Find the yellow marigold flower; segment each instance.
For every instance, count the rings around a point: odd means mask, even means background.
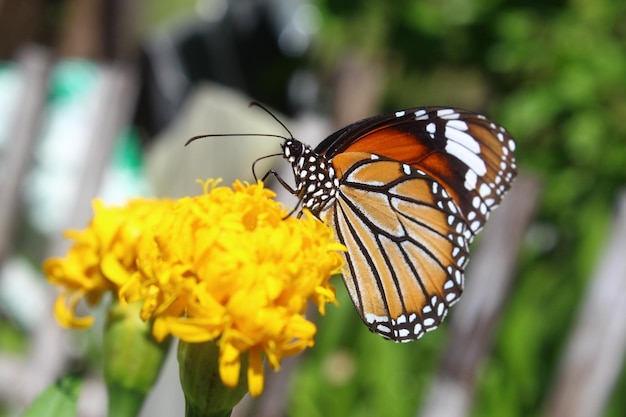
[[[153,334],[159,340],[171,334],[185,342],[194,343],[216,340],[219,347],[219,373],[225,385],[235,387],[239,380],[242,353],[248,353],[247,379],[251,395],[259,395],[263,388],[262,357],[266,357],[272,368],[278,369],[282,357],[295,354],[312,345],[316,327],[303,316],[308,300],[312,300],[323,314],[325,302],[335,302],[334,288],[329,284],[329,277],[340,272],[343,261],[339,252],[346,249],[335,241],[330,228],[308,213],[302,219],[288,218],[285,209],[273,200],[275,194],[260,184],[249,185],[237,182],[230,188],[217,186],[217,180],[204,182],[205,195],[179,200],[170,213],[150,231],[152,237],[144,236],[138,241],[137,256],[138,271],[120,290],[121,298],[130,301],[143,300],[142,319],[154,319]]]
[[[312,300],[323,314],[326,302],[336,302],[334,289],[329,283],[330,276],[340,272],[343,261],[339,252],[346,248],[334,241],[331,229],[309,213],[300,219],[288,218],[285,209],[273,200],[274,193],[259,184],[248,185],[237,182],[230,188],[217,186],[217,180],[204,182],[204,195],[175,201],[137,199],[122,207],[106,207],[99,201],[94,202],[94,217],[86,230],[66,232],[74,242],[66,257],[49,259],[43,267],[50,282],[65,288],[55,305],[55,314],[61,324],[68,327],[86,327],[92,324],[92,317],[76,317],[76,304],[84,297],[93,306],[107,290],[118,294],[122,303],[132,302],[141,305],[141,319],[153,322],[152,333],[159,342],[170,335],[180,337],[183,348],[178,351],[182,363],[193,363],[193,357],[203,356],[203,364],[211,359],[204,346],[215,345],[219,352],[214,359],[221,380],[226,386],[236,387],[247,382],[251,395],[259,395],[263,388],[263,357],[275,369],[279,368],[282,357],[295,354],[312,345],[316,327],[303,316],[308,302]],[[204,393],[198,397],[217,405],[212,397],[207,400],[202,386],[194,387],[195,376],[183,382],[190,392]],[[222,397],[222,406],[232,400]]]
[[[50,283],[64,287],[63,291],[55,303],[55,315],[60,324],[65,327],[84,328],[88,327],[94,322],[92,317],[77,317],[75,313],[76,304],[84,297],[91,306],[97,304],[105,292],[118,290],[121,285],[127,282],[136,270],[137,247],[136,242],[151,226],[159,222],[164,212],[168,210],[173,202],[166,200],[135,199],[123,207],[105,207],[103,203],[97,200],[93,202],[94,214],[93,218],[87,229],[67,231],[65,235],[74,242],[65,258],[50,258],[44,264],[43,269]]]

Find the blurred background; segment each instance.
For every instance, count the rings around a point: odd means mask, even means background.
[[[626,341],[626,273],[621,263],[607,270],[603,263],[612,253],[625,254],[619,202],[626,184],[626,3],[621,0],[400,0],[392,2],[357,0],[54,0],[0,1],[0,416],[16,416],[43,388],[70,369],[86,369],[87,381],[81,397],[81,416],[101,416],[107,403],[99,369],[100,328],[82,332],[61,330],[50,316],[56,291],[45,283],[40,270],[42,259],[68,250],[61,236],[63,229],[85,227],[91,215],[91,200],[97,196],[112,204],[140,195],[177,197],[201,193],[195,178],[222,177],[227,185],[236,178],[252,181],[251,164],[258,157],[279,151],[279,141],[271,138],[232,137],[205,140],[183,147],[189,137],[209,133],[286,133],[270,116],[247,105],[253,99],[270,106],[298,139],[314,145],[332,131],[352,121],[386,111],[425,105],[457,106],[481,112],[506,127],[517,140],[521,182],[534,184],[515,201],[529,203],[528,211],[497,222],[501,234],[514,230],[513,258],[497,304],[489,316],[464,327],[467,343],[481,342],[481,354],[474,357],[467,373],[450,362],[468,352],[455,336],[455,310],[463,308],[465,297],[453,310],[447,324],[415,343],[397,346],[366,331],[338,280],[340,305],[318,319],[319,332],[314,349],[286,363],[258,402],[246,398],[236,414],[271,416],[502,416],[565,415],[591,392],[592,404],[582,415],[626,416],[624,349]],[[183,415],[175,358],[170,361],[142,413],[147,416]],[[472,281],[471,270],[467,282],[468,293],[489,294],[493,286]],[[454,413],[443,414],[437,404],[448,404],[461,393],[465,400]],[[488,246],[489,227],[474,249]],[[518,215],[528,221],[509,227]]]

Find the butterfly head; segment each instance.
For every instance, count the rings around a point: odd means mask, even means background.
[[[334,201],[339,187],[339,180],[336,176],[335,171],[332,165],[324,156],[317,153],[309,146],[295,139],[288,139],[282,144],[283,154],[284,158],[291,164],[294,175],[295,187],[296,195],[300,198],[302,206],[317,215]]]

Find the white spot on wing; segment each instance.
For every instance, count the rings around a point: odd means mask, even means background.
[[[456,157],[471,169],[478,175],[484,175],[486,172],[486,166],[483,160],[477,155],[471,151],[466,147],[456,142],[448,140],[446,144],[445,150],[450,154]]]
[[[388,334],[391,333],[391,329],[388,327],[381,324],[380,324],[376,326],[376,329],[380,332],[384,334]]]
[[[515,151],[516,146],[515,142],[511,139],[510,141],[509,139],[509,148],[511,151]]]
[[[455,270],[454,277],[455,275],[455,281],[456,281],[458,285],[463,286],[463,275],[459,270]]]
[[[425,110],[424,109],[420,109],[422,110],[419,110],[414,113],[416,121],[417,120],[427,120],[428,118],[428,117]]]
[[[384,316],[380,316],[370,313],[366,313],[365,316],[366,322],[371,324],[377,322],[387,322],[389,321],[388,317]]]
[[[468,130],[468,126],[466,122],[462,120],[449,120],[451,121],[447,122],[447,126],[448,126],[455,129],[464,131]]]
[[[440,303],[437,307],[437,315],[441,317],[444,314],[445,306],[443,303]]]
[[[441,109],[437,111],[437,116],[446,119],[457,119],[460,115],[453,109]]]
[[[484,183],[480,185],[479,192],[479,193],[481,197],[485,197],[491,194],[491,189],[488,184]]]
[[[401,117],[405,115],[405,111],[397,111],[396,113],[395,111],[395,116],[397,117]]]
[[[477,180],[477,176],[475,172],[471,169],[466,172],[464,185],[467,190],[470,191],[474,190],[476,187]]]
[[[474,137],[467,133],[450,126],[451,121],[446,124],[445,134],[446,138],[454,141],[461,145],[466,147],[471,151],[477,154],[480,152],[480,146]]]

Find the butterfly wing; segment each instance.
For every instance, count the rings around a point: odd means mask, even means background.
[[[514,154],[515,144],[511,136],[504,128],[477,114],[460,109],[437,107],[414,108],[361,120],[338,131],[327,138],[316,148],[316,152],[331,160],[344,152],[367,152],[384,156],[420,169],[444,187],[460,208],[468,225],[467,236],[469,240],[482,228],[488,217],[490,211],[498,205],[516,173]]]
[[[333,164],[341,180],[337,201],[326,213],[326,219],[334,228],[338,238],[349,250],[344,254],[347,267],[343,274],[344,281],[357,310],[365,323],[372,331],[395,341],[406,342],[419,338],[427,331],[435,329],[447,314],[448,307],[458,300],[463,288],[463,270],[468,258],[467,225],[459,208],[444,187],[427,173],[407,164],[369,153],[349,152],[335,156]]]

